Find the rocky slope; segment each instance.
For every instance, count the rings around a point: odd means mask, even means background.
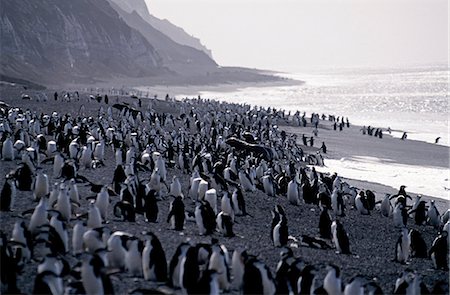
[[[1,0],[1,48],[1,64],[0,70],[2,74],[44,83],[71,82],[88,82],[97,77],[125,76],[134,77],[154,75],[168,70],[163,67],[162,58],[151,44],[137,31],[129,27],[119,16],[106,0],[51,0],[39,1],[25,0],[21,1],[7,0]]]

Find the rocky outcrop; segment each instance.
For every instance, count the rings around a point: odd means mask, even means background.
[[[30,0],[2,0],[0,5],[0,39],[0,74],[21,78],[43,83],[74,82],[90,82],[96,79],[106,79],[110,77],[138,77],[155,75],[169,70],[163,66],[163,59],[157,51],[141,33],[127,25],[106,0],[42,0],[38,1]]]
[[[158,30],[153,27],[141,17],[141,15],[135,10],[129,13],[119,7],[114,1],[110,0],[112,6],[129,26],[137,30],[146,38],[149,43],[153,44],[155,48],[162,60],[163,65],[178,73],[182,73],[186,71],[191,71],[201,68],[206,69],[212,69],[217,67],[217,64],[207,55],[203,51],[184,45],[177,43]],[[141,1],[132,1],[132,3],[137,3]]]
[[[179,44],[188,46],[202,51],[208,55],[212,60],[212,52],[208,48],[203,45],[199,39],[189,34],[181,28],[173,24],[169,21],[165,19],[159,19],[148,12],[151,11],[151,6],[149,10],[146,3],[144,0],[109,0],[119,6],[123,10],[129,13],[135,11],[149,24],[154,28],[158,30],[171,39]]]

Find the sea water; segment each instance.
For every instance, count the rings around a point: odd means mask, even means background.
[[[393,130],[392,136],[399,137],[406,131],[408,140],[417,140],[435,143],[436,138],[440,137],[438,144],[449,146],[448,103],[448,94],[449,70],[447,66],[430,66],[396,69],[357,69],[309,71],[280,75],[305,82],[301,84],[288,86],[266,87],[247,87],[228,92],[205,91],[199,94],[204,97],[226,101],[282,109],[289,111],[300,111],[308,114],[315,113],[348,117],[352,124]],[[392,163],[370,158],[354,158],[352,159],[330,159],[325,162],[327,169],[349,178],[372,181],[398,188],[400,184],[407,185],[409,191],[441,198],[450,199],[449,169],[440,167],[422,167]]]

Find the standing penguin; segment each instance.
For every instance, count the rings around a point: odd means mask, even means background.
[[[230,271],[227,259],[226,260],[226,255],[223,250],[218,243],[212,244],[212,252],[209,259],[208,265],[208,269],[216,271],[220,275],[218,276],[219,288],[223,291],[227,291],[230,287],[230,282],[231,278]]]
[[[196,223],[198,227],[200,235],[207,235],[212,234],[216,227],[216,218],[213,210],[209,204],[209,203],[205,201],[202,201],[196,206],[195,211],[195,217]]]
[[[344,295],[364,295],[364,286],[366,282],[365,278],[360,275],[357,275],[350,279],[350,281],[346,285],[344,289]]]
[[[380,209],[381,215],[385,217],[389,217],[392,213],[393,209],[390,200],[390,195],[388,194],[386,194],[383,200],[384,201],[381,201]]]
[[[253,257],[246,258],[245,264],[243,280],[243,294],[262,294],[267,295],[276,293],[276,287],[275,282],[269,269],[264,263]]]
[[[169,281],[170,285],[176,288],[181,288],[182,286],[182,276],[181,278],[183,265],[186,259],[186,255],[188,250],[191,246],[187,243],[181,243],[177,248],[170,262],[169,267]]]
[[[41,167],[37,167],[36,170],[36,178],[34,184],[34,191],[33,189],[34,200],[37,201],[43,196],[48,194],[49,192],[49,183],[48,176],[44,173],[43,172]]]
[[[247,215],[245,204],[245,200],[241,189],[240,188],[236,188],[233,192],[232,197],[233,206],[236,215],[241,215],[239,216],[245,215],[243,216]]]
[[[16,195],[16,186],[15,182],[13,178],[10,174],[7,174],[5,178],[5,182],[1,192],[0,195],[0,211],[10,211],[14,208]]]
[[[332,239],[331,224],[332,224],[331,217],[326,207],[321,207],[322,212],[321,213],[319,221],[319,229],[320,237],[327,239]]]
[[[364,191],[361,191],[355,199],[355,204],[356,208],[360,214],[364,215],[368,215],[370,214],[368,201],[365,195]]]
[[[410,247],[410,251],[411,257],[423,258],[427,258],[428,256],[427,248],[426,244],[419,231],[415,230],[416,229],[411,229],[409,233]]]
[[[397,227],[405,227],[407,223],[408,217],[407,208],[406,210],[405,206],[400,202],[396,204],[393,212],[393,216],[394,226]]]
[[[324,279],[323,286],[323,287],[326,291],[329,294],[335,294],[337,295],[342,294],[342,282],[340,274],[340,270],[338,266],[331,264],[326,267],[328,271]]]
[[[431,199],[430,204],[430,205],[427,212],[428,220],[428,224],[432,225],[434,228],[438,229],[440,226],[440,215],[435,205],[435,201]]]
[[[310,265],[306,265],[303,269],[301,275],[298,280],[297,283],[297,289],[299,294],[313,294],[316,277],[317,270],[314,266]]]
[[[224,235],[224,237],[234,237],[235,235],[233,231],[233,221],[231,216],[230,216],[226,213],[222,211],[217,215],[216,220],[216,222],[218,231]]]
[[[142,257],[143,243],[138,238],[134,237],[133,237],[128,240],[127,245],[127,251],[125,255],[125,267],[126,269],[132,276],[137,277],[142,277],[143,273],[142,264]]]
[[[287,218],[285,215],[284,209],[280,205],[276,205],[275,209],[273,210],[272,211],[272,226],[271,237],[275,247],[281,247],[287,245],[288,239],[288,231]]]
[[[292,179],[288,184],[287,193],[287,198],[290,204],[292,204],[298,206],[301,204],[299,196],[299,191],[298,184],[296,179]]]
[[[84,234],[86,230],[85,226],[82,221],[78,221],[74,226],[73,228],[72,235],[72,252],[74,256],[79,255],[83,253],[83,234]]]
[[[30,219],[29,225],[28,228],[30,232],[34,235],[38,234],[41,226],[48,224],[47,212],[48,206],[48,200],[46,197],[42,197],[44,198],[41,198],[38,204],[35,208]]]
[[[151,190],[145,195],[144,204],[144,215],[147,222],[151,222],[156,223],[158,219],[158,212],[159,212],[156,195],[156,191],[155,190]]]
[[[448,255],[449,251],[448,242],[448,234],[446,231],[442,231],[442,232],[433,242],[428,254],[431,259],[432,259],[435,269],[439,269],[448,270]]]
[[[339,221],[340,220],[335,220],[334,222],[333,220],[331,227],[332,235],[332,239],[338,252],[344,254],[351,254],[349,244],[349,240],[346,232],[343,226]]]
[[[412,214],[414,214],[413,215],[415,222],[416,225],[421,225],[425,224],[427,219],[427,215],[426,202],[424,201],[420,201],[416,204],[415,204],[412,210],[407,213]]]
[[[167,262],[166,258],[165,253],[159,240],[155,234],[149,232],[145,234],[147,235],[145,246],[142,253],[142,264],[144,279],[152,281],[163,282],[167,280]]]
[[[409,258],[410,245],[411,243],[410,238],[408,234],[408,230],[404,227],[401,232],[401,234],[396,243],[395,250],[395,261],[396,261],[402,264],[405,264]]]
[[[232,201],[232,199],[228,193],[229,192],[224,192],[224,193],[221,199],[221,211],[225,213],[231,217],[232,221],[234,221],[234,205]]]
[[[184,204],[181,196],[177,196],[170,204],[168,217],[167,218],[167,222],[170,223],[170,229],[173,229],[178,231],[182,231],[184,227],[185,217],[185,206]]]
[[[104,288],[101,276],[101,271],[104,266],[101,258],[96,255],[90,255],[84,258],[82,263],[81,272],[81,278],[84,289],[87,295],[104,294]]]
[[[239,292],[242,288],[245,264],[244,263],[244,257],[246,254],[245,250],[239,249],[235,249],[233,252],[231,264],[231,268],[233,280],[232,285],[233,289],[239,290]]]

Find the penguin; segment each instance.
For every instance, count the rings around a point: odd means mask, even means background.
[[[74,226],[72,232],[72,254],[76,256],[81,254],[84,252],[83,245],[83,235],[86,231],[85,224],[81,221],[77,221],[77,222]]]
[[[428,215],[427,221],[430,225],[437,229],[440,227],[440,215],[435,205],[435,201],[431,199],[430,204],[430,205],[427,212],[427,217]]]
[[[142,264],[144,279],[157,282],[165,282],[167,279],[167,262],[165,253],[161,244],[159,240],[155,234],[147,231],[146,235],[146,239],[145,246],[142,253]]]
[[[106,245],[107,243],[107,252],[108,250],[107,257],[108,263],[106,264],[110,267],[115,268],[122,270],[126,269],[125,268],[125,258],[127,250],[127,245],[129,238],[130,240],[134,236],[126,232],[119,231],[115,231],[108,239]]]
[[[280,252],[280,259],[277,265],[275,275],[275,280],[277,288],[276,292],[279,294],[288,294],[289,292],[293,292],[292,287],[290,284],[290,271],[291,265],[295,260],[293,253],[291,249],[286,247],[283,247]]]
[[[5,180],[4,185],[0,194],[0,211],[11,211],[14,209],[16,196],[16,184],[12,176],[13,175],[7,174],[5,178]]]
[[[448,270],[448,255],[449,251],[448,242],[448,233],[449,232],[443,231],[442,232],[439,236],[435,238],[430,249],[428,253],[429,257],[432,259],[435,269],[441,269],[449,271]]]
[[[285,216],[285,215],[283,207],[280,205],[276,205],[274,209],[271,210],[272,219],[270,237],[271,241],[274,242],[274,237],[273,232],[274,234],[274,229],[276,226],[280,221],[282,216],[286,217]]]
[[[91,229],[98,228],[102,226],[102,219],[100,211],[98,207],[96,206],[95,201],[92,200],[90,203],[88,213],[87,223],[87,227]]]
[[[192,200],[196,201],[198,200],[198,196],[199,186],[200,183],[203,179],[199,177],[195,177],[197,178],[193,178],[191,184],[189,192],[189,196]]]
[[[202,179],[201,179],[198,185],[197,199],[203,201],[205,199],[205,195],[208,190],[209,184],[206,180]]]
[[[196,206],[195,211],[195,218],[197,226],[199,230],[199,234],[202,235],[207,235],[212,234],[216,227],[216,220],[214,212],[208,202],[204,201],[202,201]]]
[[[89,229],[84,232],[83,237],[83,243],[85,250],[86,251],[91,254],[94,254],[97,250],[105,248],[105,243],[103,239],[104,228],[97,228],[93,229]]]
[[[187,252],[190,247],[191,246],[187,243],[181,243],[177,248],[170,262],[169,267],[169,282],[172,287],[177,288],[181,288],[182,286],[182,272],[183,264],[186,260],[186,256]]]
[[[95,205],[98,209],[100,213],[101,217],[103,221],[107,221],[108,215],[108,209],[110,201],[110,197],[108,192],[108,188],[106,186],[102,186],[101,190],[100,191],[97,195],[95,201]]]
[[[2,159],[5,161],[10,161],[14,160],[14,146],[10,136],[8,135],[4,141],[3,140],[2,149]]]
[[[229,194],[228,192],[224,192],[224,193],[221,199],[221,210],[225,213],[230,216],[233,222],[234,222],[234,218],[235,214],[234,209],[234,205],[232,199]]]
[[[365,192],[368,208],[366,208],[370,211],[374,210],[376,201],[376,197],[374,193],[370,190],[366,190]]]
[[[393,216],[394,226],[398,228],[405,227],[407,223],[408,217],[407,209],[404,207],[403,203],[400,202],[395,205],[393,212]]]
[[[209,204],[216,215],[218,210],[217,207],[217,194],[216,189],[213,188],[208,190],[204,193],[204,200],[209,203]],[[201,186],[201,183],[200,184]]]
[[[201,254],[199,251],[200,247],[192,247],[190,246],[187,250],[185,257],[181,263],[180,276],[179,274],[180,280],[180,285],[182,289],[188,293],[194,293],[193,290],[195,290],[198,281],[200,277],[200,268],[199,261]]]
[[[287,220],[283,215],[280,219],[280,220],[273,230],[273,236],[274,246],[277,247],[287,246],[288,236],[288,229]]]
[[[335,220],[334,222],[333,220],[331,227],[332,235],[332,239],[338,252],[342,254],[351,254],[349,244],[349,240],[346,232],[343,226],[339,221],[340,220]]]
[[[239,249],[235,249],[233,252],[231,263],[231,271],[233,279],[232,284],[233,289],[236,290],[240,291],[242,289],[245,263],[244,265],[244,257],[246,254],[245,250]]]
[[[64,294],[64,289],[63,281],[61,276],[49,270],[46,270],[42,272],[38,272],[34,280],[33,294]]]
[[[275,282],[269,269],[264,263],[253,257],[251,257],[246,259],[245,264],[243,280],[243,294],[275,294],[276,290]]]
[[[123,221],[134,222],[136,221],[136,214],[134,206],[129,202],[125,201],[117,201],[113,208],[114,216],[123,219]]]
[[[344,291],[343,295],[364,295],[364,286],[366,282],[365,278],[360,275],[355,275],[357,276],[352,277],[349,282],[345,285]]]
[[[70,199],[67,186],[63,183],[61,183],[59,188],[59,192],[55,208],[61,215],[61,216],[64,220],[69,221],[71,217],[72,212]]]
[[[81,270],[81,279],[84,290],[87,295],[104,294],[104,288],[102,279],[101,274],[102,268],[104,267],[103,262],[99,256],[93,255],[89,255],[83,259]]]
[[[390,195],[388,194],[386,194],[382,202],[381,201],[380,209],[381,215],[385,217],[389,217],[392,213],[393,210],[392,205],[390,201]]]
[[[395,250],[395,258],[394,260],[402,264],[406,264],[409,258],[410,249],[410,245],[411,243],[410,238],[408,234],[408,230],[406,228],[402,228],[400,237],[398,239],[396,243]]]
[[[332,239],[331,225],[332,223],[331,217],[326,207],[321,207],[322,213],[321,211],[319,222],[319,233],[321,238],[328,239]]]
[[[219,281],[219,277],[220,275],[214,270],[206,269],[208,270],[203,271],[201,277],[193,290],[193,294],[220,294]]]
[[[314,288],[316,277],[317,270],[314,266],[310,265],[306,265],[303,269],[300,277],[298,278],[297,285],[298,294],[312,294],[314,290]]]
[[[33,253],[33,245],[32,236],[30,232],[27,228],[24,221],[20,222],[15,222],[13,230],[11,240],[13,243],[14,241],[16,245],[12,246],[12,247],[15,252],[19,248],[21,249],[22,257],[25,263],[26,262],[30,261],[32,253]]]
[[[126,271],[130,273],[134,277],[143,277],[142,258],[142,249],[143,251],[142,241],[135,237],[128,239],[127,246],[127,251],[125,255],[125,267]]]
[[[32,171],[30,168],[28,164],[24,163],[20,163],[14,174],[14,177],[16,181],[17,188],[21,191],[32,191],[33,175]]]
[[[335,294],[337,295],[342,294],[342,282],[340,273],[340,269],[338,266],[331,264],[330,263],[327,267],[327,273],[324,279],[323,286],[323,287],[329,295],[330,294]]]
[[[219,244],[214,244],[210,247],[212,248],[212,252],[209,259],[208,266],[208,270],[213,270],[217,272],[218,276],[218,281],[220,290],[224,291],[228,291],[230,287],[231,276],[229,267],[228,262],[225,255],[226,255],[222,249]]]
[[[409,233],[410,247],[410,251],[411,257],[424,258],[428,258],[427,246],[419,231],[415,230],[416,229],[411,229]]]
[[[65,221],[61,214],[55,211],[56,215],[55,213],[51,218],[49,224],[50,225],[49,230],[49,241],[52,245],[54,253],[65,254],[69,251],[69,240],[67,228]]]
[[[232,195],[233,209],[234,207],[235,213],[236,215],[243,216],[247,215],[245,204],[245,200],[241,189],[239,188],[235,188]]]
[[[245,191],[255,192],[256,190],[256,188],[248,173],[244,171],[240,170],[238,174],[239,181],[242,188]]]
[[[273,178],[271,175],[265,175],[261,178],[262,180],[264,191],[268,196],[275,196],[275,194]]]
[[[235,236],[234,232],[233,231],[233,221],[231,217],[226,213],[222,211],[217,215],[216,219],[217,229],[220,233],[222,233],[224,237],[231,237]]]
[[[121,190],[121,184],[125,182],[126,178],[126,175],[122,165],[120,164],[118,165],[117,165],[114,171],[112,183],[113,189],[116,194],[119,194]]]
[[[169,195],[172,195],[176,197],[179,196],[183,198],[184,200],[184,194],[183,196],[181,185],[178,177],[174,175],[173,178],[172,182],[170,185]]]
[[[290,204],[297,206],[298,206],[301,204],[299,196],[299,191],[297,181],[296,179],[292,179],[288,184],[287,193],[287,198]]]
[[[419,201],[417,205],[416,203],[413,208],[407,213],[412,214],[413,214],[414,220],[416,225],[423,225],[425,224],[427,219],[427,215],[426,202],[424,201]]]
[[[64,166],[66,160],[63,155],[59,152],[56,152],[53,158],[53,177],[55,178],[59,178],[61,177],[62,169]]]
[[[43,172],[41,167],[37,167],[36,171],[36,175],[35,179],[33,193],[35,202],[36,201],[37,201],[43,196],[48,194],[49,192],[49,183],[48,176],[44,173]]]
[[[159,212],[156,195],[156,191],[154,190],[150,190],[146,195],[144,201],[144,215],[147,223],[148,222],[156,223],[158,219],[158,212]]]
[[[80,203],[79,196],[79,194],[77,184],[75,179],[70,179],[69,182],[68,187],[69,197],[72,204],[76,204],[76,205]]]
[[[184,227],[185,217],[185,206],[184,204],[181,196],[177,196],[170,204],[168,218],[167,216],[167,221],[170,225],[170,229],[176,230],[178,231],[182,231]]]
[[[42,197],[39,201],[38,205],[35,208],[32,213],[28,227],[29,230],[33,236],[37,235],[39,232],[41,227],[48,224],[49,221],[47,217],[48,204],[48,200],[47,197]]]
[[[364,215],[368,215],[370,214],[368,202],[366,197],[364,191],[361,191],[355,199],[355,204],[356,208],[360,214]]]

